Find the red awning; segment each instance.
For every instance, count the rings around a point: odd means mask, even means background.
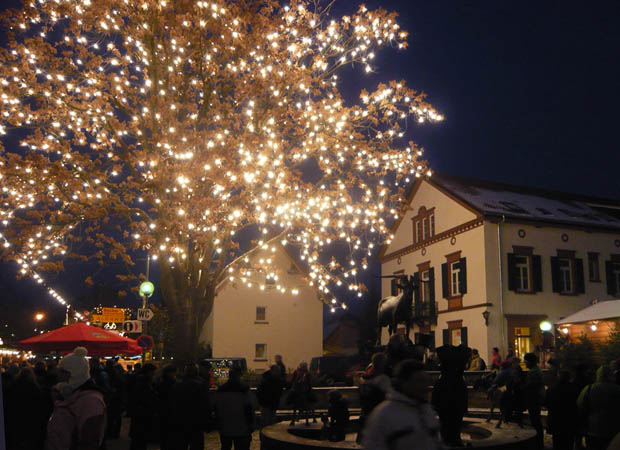
[[[61,328],[20,341],[19,346],[20,348],[37,352],[58,352],[65,353],[73,351],[78,346],[82,346],[87,349],[89,355],[110,356],[120,354],[138,355],[142,353],[142,349],[134,339],[127,338],[113,332],[79,322]]]

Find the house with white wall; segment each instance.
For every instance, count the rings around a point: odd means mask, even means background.
[[[381,249],[379,255],[383,275],[416,274],[420,281],[414,304],[414,337],[430,339],[434,345],[463,343],[478,350],[488,360],[492,347],[501,347],[503,354],[511,346],[520,357],[543,343],[544,336],[539,327],[542,320],[554,323],[596,301],[610,300],[620,295],[620,202],[521,186],[435,174],[432,178],[418,178],[407,199],[407,206],[392,228],[392,237]],[[382,283],[383,297],[395,293],[394,283],[385,278]]]
[[[224,280],[218,287],[212,313],[206,320],[200,339],[202,343],[211,345],[214,358],[227,357],[245,357],[249,369],[261,371],[268,369],[273,362],[276,354],[282,355],[287,369],[294,370],[302,360],[309,362],[312,357],[321,356],[323,352],[323,304],[316,289],[310,287],[305,279],[305,269],[284,247],[277,245],[272,249],[256,251],[250,255],[250,264],[255,259],[271,257],[275,262],[279,277],[278,283],[287,288],[285,293],[280,292],[273,283],[266,279],[264,291],[255,284],[251,287],[237,281]],[[293,289],[297,289],[297,295],[291,294]]]

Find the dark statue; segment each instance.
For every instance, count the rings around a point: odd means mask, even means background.
[[[468,404],[467,385],[462,374],[470,357],[470,349],[463,345],[458,346],[444,345],[436,349],[440,364],[441,375],[434,385],[431,402],[438,414],[441,428],[440,433],[444,443],[452,447],[462,447],[463,443],[460,436],[464,416],[467,411]]]
[[[388,296],[380,300],[377,313],[377,324],[378,328],[377,345],[381,345],[381,331],[384,326],[388,326],[388,331],[390,336],[395,332],[399,323],[405,324],[406,328],[406,336],[409,338],[410,329],[413,324],[413,303],[414,293],[418,286],[417,277],[413,275],[410,276],[404,275],[393,275],[383,276],[380,278],[397,278],[396,287],[401,288],[401,293],[395,296]]]

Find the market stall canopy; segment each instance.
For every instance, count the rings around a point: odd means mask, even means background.
[[[603,301],[594,304],[586,308],[564,318],[557,322],[556,325],[571,324],[594,321],[607,320],[620,318],[620,299]]]
[[[120,354],[136,355],[142,353],[142,349],[135,340],[121,336],[119,334],[79,322],[61,328],[20,341],[19,347],[23,349],[30,350],[34,352],[62,352],[64,353],[73,351],[75,347],[82,346],[87,349],[89,355],[108,356]]]

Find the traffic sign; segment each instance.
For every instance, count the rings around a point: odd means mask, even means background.
[[[153,311],[147,308],[143,308],[145,309],[138,309],[137,318],[139,320],[146,321],[150,321],[154,315]]]
[[[145,351],[152,349],[153,345],[153,340],[151,336],[147,335],[142,335],[137,338],[136,339],[138,345],[142,347]]]
[[[138,320],[128,320],[130,321],[125,321],[123,324],[123,331],[127,332],[128,333],[141,333],[142,331],[142,322]]]

